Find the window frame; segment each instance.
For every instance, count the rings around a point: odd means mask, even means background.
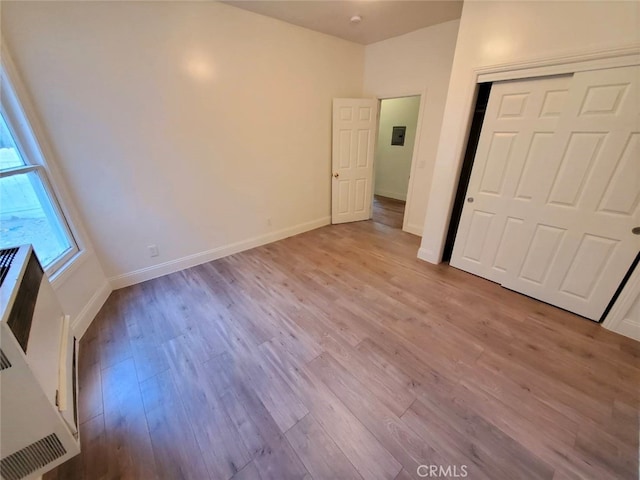
[[[64,198],[56,184],[57,176],[52,170],[52,155],[43,135],[38,130],[36,121],[31,121],[27,113],[29,107],[28,98],[21,85],[19,77],[3,42],[0,60],[0,111],[25,165],[12,168],[0,172],[0,178],[33,172],[37,175],[50,202],[51,206],[71,247],[45,268],[45,272],[50,279],[57,279],[84,251],[80,236],[72,221],[72,217],[64,204]],[[36,120],[32,112],[31,119]],[[19,95],[17,87],[21,90]]]

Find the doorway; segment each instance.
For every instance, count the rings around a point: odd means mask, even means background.
[[[391,227],[401,229],[403,225],[416,134],[421,96],[417,95],[405,97],[384,99],[380,101],[378,129],[374,164],[375,168],[374,179],[374,190],[372,210],[372,221]]]

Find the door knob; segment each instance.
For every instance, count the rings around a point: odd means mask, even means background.
[[[640,235],[640,226],[638,227],[636,227],[632,228],[632,233],[635,235]]]
[[[339,176],[339,172],[338,174],[337,172],[333,174],[333,177],[338,178]]]
[[[474,198],[472,197],[468,197],[467,200],[468,203],[472,203],[474,202]]]

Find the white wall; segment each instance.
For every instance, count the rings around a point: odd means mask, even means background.
[[[640,2],[556,2],[466,1],[463,9],[441,130],[419,257],[434,263],[441,261],[450,214],[466,140],[468,124],[473,107],[473,97],[475,77],[474,70],[495,65],[536,60],[551,57],[640,44]]]
[[[364,96],[382,98],[388,98],[411,95],[422,95],[416,142],[416,155],[407,200],[404,229],[417,235],[422,234],[425,215],[440,131],[459,22],[456,20],[417,30],[411,33],[366,46],[365,59]]]
[[[414,146],[420,102],[420,96],[412,96],[400,98],[382,100],[380,108],[378,134],[375,155],[375,194],[400,200],[406,200],[412,159],[414,151]],[[391,145],[393,126],[406,126],[404,145]]]
[[[58,152],[62,170],[106,272],[116,287],[150,278],[237,250],[328,223],[330,208],[331,98],[362,95],[364,47],[215,2],[2,2],[2,30]],[[150,259],[146,248],[156,243],[161,256]]]
[[[76,336],[81,337],[95,317],[111,293],[112,289],[95,254],[92,250],[86,250],[70,269],[52,282],[53,287],[65,313],[69,315]]]

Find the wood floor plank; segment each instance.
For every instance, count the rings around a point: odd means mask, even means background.
[[[81,340],[78,351],[78,380],[79,384],[78,389],[78,419],[81,424],[92,418],[103,413],[102,389],[101,368],[99,353],[99,332],[97,328],[91,328],[85,334]]]
[[[389,376],[384,370],[380,370],[376,364],[367,361],[358,351],[343,343],[337,338],[329,334],[320,342],[327,353],[366,386],[368,391],[399,417],[415,400],[415,395],[404,385],[397,381],[395,377]]]
[[[100,327],[98,335],[99,341],[99,351],[100,363],[102,370],[132,357],[132,353],[126,326],[126,321],[122,314],[123,310],[126,308],[126,304],[121,302],[120,298],[123,294],[119,291],[114,291],[110,297],[114,299],[105,305],[99,314],[104,316],[104,321],[99,322]]]
[[[152,377],[157,374],[166,371],[169,367],[161,347],[161,336],[154,318],[157,313],[153,307],[149,308],[146,304],[141,286],[131,287],[132,295],[124,312],[128,336],[136,366],[137,375],[140,382]]]
[[[313,417],[310,413],[285,433],[286,437],[309,472],[315,480],[333,480],[337,478],[344,480],[354,479],[358,480],[362,479],[353,466]]]
[[[523,332],[525,340],[510,339],[493,348],[493,352],[501,356],[510,358],[529,369],[540,372],[595,399],[609,404],[616,398],[632,403],[638,403],[637,393],[632,386],[640,383],[640,375],[633,373],[626,377],[615,368],[609,368],[610,375],[603,374],[605,366],[599,365],[597,360],[586,362],[578,355],[572,355],[562,354],[553,348],[553,342],[537,340],[527,333]]]
[[[240,471],[233,476],[231,480],[263,480],[254,462],[253,461],[248,464]]]
[[[153,319],[157,333],[160,337],[160,342],[165,342],[177,337],[185,332],[188,325],[184,318],[187,305],[181,300],[182,290],[174,287],[176,280],[176,275],[172,274],[141,284],[140,288],[144,291],[147,302],[151,304],[153,309]]]
[[[91,478],[100,479],[107,478],[108,468],[108,456],[109,446],[107,443],[107,434],[105,426],[104,415],[98,415],[85,422],[80,425],[80,432],[82,444],[82,455],[79,457],[82,462],[82,473],[80,478]]]
[[[569,324],[570,328],[561,322],[551,322],[545,317],[543,322],[537,315],[528,315],[525,321],[518,325],[518,330],[528,337],[530,341],[534,340],[545,348],[573,358],[585,367],[595,369],[601,374],[605,372],[616,382],[630,387],[640,382],[640,362],[638,358],[626,355],[620,350],[619,345],[598,342],[598,348],[594,348],[594,336],[585,336],[580,330],[575,328],[575,320]]]
[[[217,391],[239,431],[243,441],[250,452],[251,458],[262,479],[306,478],[308,473],[284,436],[276,422],[253,389],[240,368],[236,368],[229,355],[222,355],[206,363],[213,373],[212,378]]]
[[[297,392],[324,430],[339,447],[364,479],[393,479],[401,469],[401,465],[381,444],[372,434],[334,394],[320,379],[304,366],[296,366],[295,361],[289,360],[270,343],[266,342],[260,346],[266,360],[275,368],[282,372],[293,390]]]
[[[406,390],[410,392],[415,398],[415,390],[419,385],[418,379],[412,377],[409,373],[400,368],[387,358],[388,356],[385,351],[373,343],[369,339],[365,339],[356,346],[358,352],[362,359],[367,363],[376,366],[380,371],[384,371],[388,376],[392,378]]]
[[[311,334],[317,334],[321,338],[325,329],[339,335],[346,342],[352,346],[356,345],[368,336],[368,328],[365,324],[364,320],[360,319],[350,311],[338,305],[333,295],[327,295],[328,288],[323,288],[323,283],[315,280],[312,275],[320,272],[308,272],[304,275],[300,275],[298,281],[289,281],[281,287],[290,290],[304,301],[290,302],[286,303],[282,302],[277,306],[277,310],[289,315],[299,325]],[[328,278],[325,282],[331,282]],[[317,294],[320,290],[321,294]]]
[[[79,358],[81,455],[50,473],[45,479],[213,478],[226,480],[312,478],[416,479],[418,465],[469,465],[469,478],[496,480],[518,478],[590,479],[637,479],[640,395],[640,343],[605,330],[602,326],[445,265],[431,265],[416,259],[420,238],[383,224],[371,221],[329,226],[113,292],[81,341]]]
[[[448,459],[436,448],[436,442],[426,442],[424,438],[420,438],[416,433],[382,403],[377,400],[371,395],[361,394],[366,391],[366,386],[362,384],[327,354],[323,354],[310,364],[311,369],[371,432],[385,449],[408,471],[416,471],[419,465],[426,463],[441,464],[448,463]]]
[[[268,369],[262,360],[254,352],[254,348],[242,339],[242,329],[236,325],[229,325],[225,331],[221,332],[228,344],[228,349],[236,354],[236,363],[250,383],[252,388],[257,394],[279,427],[281,432],[286,431],[309,412],[307,408],[282,377],[279,372],[273,369]]]
[[[595,423],[597,427],[616,438],[635,451],[639,450],[640,437],[637,433],[636,426],[640,424],[639,412],[638,409],[625,404],[621,401],[615,400],[613,403],[611,418],[603,424],[595,422],[591,419],[587,419],[589,423]]]
[[[487,352],[479,359],[478,364],[493,370],[497,374],[507,377],[526,390],[530,391],[538,398],[549,407],[557,410],[578,422],[584,417],[608,421],[613,407],[607,402],[586,395],[561,381],[536,370],[525,366],[492,352]]]
[[[584,480],[585,477],[561,467],[557,469],[554,473],[553,480]]]
[[[637,448],[634,448],[630,445],[626,445],[588,426],[582,425],[579,430],[576,436],[575,445],[576,452],[584,458],[588,458],[605,469],[613,472],[620,478],[630,478],[639,473],[638,464],[638,460],[634,457],[638,452]]]
[[[390,198],[378,195],[374,195],[372,214],[372,221],[380,223],[395,228],[402,228],[405,208],[405,201]]]
[[[104,415],[107,461],[107,478],[138,479],[142,478],[149,479],[159,478],[140,392],[133,358],[129,358],[102,370],[102,387],[104,402]]]
[[[280,480],[284,478],[295,480],[305,480],[309,474],[285,437],[281,436],[263,452],[254,459],[255,464],[263,480]]]
[[[584,477],[594,476],[599,478],[606,477],[607,469],[581,455],[573,447],[576,437],[568,436],[566,431],[539,420],[536,416],[523,415],[517,405],[507,405],[503,403],[498,403],[486,392],[460,385],[455,394],[455,398],[451,405],[458,411],[474,411],[481,419],[491,419],[492,424],[509,436],[526,449],[533,456],[541,460],[550,467],[562,463],[567,470]]]
[[[212,478],[227,480],[243,468],[251,459],[236,428],[218,399],[214,388],[209,380],[208,374],[195,351],[194,344],[186,334],[170,341],[165,344],[165,351],[169,360],[174,381],[178,385],[183,403],[200,449],[203,453],[206,466]],[[200,421],[204,417],[208,421]]]
[[[367,350],[379,357],[381,362],[386,362],[391,365],[393,369],[400,371],[409,381],[404,383],[414,393],[420,389],[427,389],[432,392],[436,392],[440,397],[445,398],[456,386],[461,374],[457,372],[451,377],[430,365],[428,351],[423,351],[408,343],[404,343],[392,334],[388,334],[365,340],[359,347]]]
[[[460,453],[469,459],[469,474],[473,477],[478,476],[481,472],[489,478],[504,478],[551,479],[555,470],[494,425],[486,421],[483,417],[468,409],[453,407],[454,403],[445,404],[440,402],[436,404],[423,399],[418,399],[403,416],[403,420],[414,428],[419,429],[424,439],[434,439],[454,454]]]
[[[233,392],[228,391],[221,396],[220,400],[226,411],[239,432],[240,436],[252,459],[261,454],[266,448],[268,443],[262,436],[260,429],[254,424],[254,420],[252,416],[248,414],[244,405]],[[277,434],[269,436],[268,439],[271,440],[278,437],[280,432]]]
[[[184,410],[179,394],[169,371],[165,371],[144,381],[140,385],[146,416],[157,466],[163,477],[179,480],[184,479],[206,479],[210,478],[187,415]]]
[[[394,332],[408,342],[418,346],[429,345],[430,363],[435,364],[442,370],[451,370],[451,376],[460,372],[460,364],[472,364],[483,350],[476,339],[461,331],[449,328],[444,336],[441,328],[443,321],[435,323],[434,313],[428,311],[428,306],[423,306],[416,312],[404,304],[412,304],[414,309],[420,304],[420,300],[406,293],[406,287],[390,287],[388,279],[391,275],[387,270],[379,267],[378,262],[363,263],[348,259],[349,269],[336,271],[333,275],[334,288],[347,294],[342,296],[338,303],[363,318],[368,318],[370,322],[376,322],[379,328]],[[335,248],[335,256],[340,251]]]
[[[420,477],[417,477],[417,472],[413,473],[409,473],[406,469],[402,469],[400,473],[398,475],[395,480],[414,480]]]
[[[223,301],[222,306],[226,308],[232,314],[234,319],[243,326],[247,333],[247,337],[252,344],[256,345],[274,336],[273,327],[266,318],[259,322],[254,320],[260,316],[254,313],[257,307],[250,302],[246,302],[247,296],[242,287],[244,280],[241,275],[238,280],[231,281],[221,272],[227,272],[234,269],[226,264],[233,260],[222,259],[214,265],[210,264],[203,265],[199,267],[198,273],[207,284]],[[238,275],[237,270],[234,274]]]
[[[530,418],[536,418],[536,422],[540,427],[545,429],[558,439],[568,444],[574,442],[579,423],[577,419],[568,417],[539,399],[526,384],[526,378],[520,378],[518,382],[514,382],[508,377],[499,374],[492,369],[484,368],[482,364],[478,364],[459,381],[461,386],[467,387],[467,391],[482,391],[487,393],[496,405],[517,406],[518,414]]]

